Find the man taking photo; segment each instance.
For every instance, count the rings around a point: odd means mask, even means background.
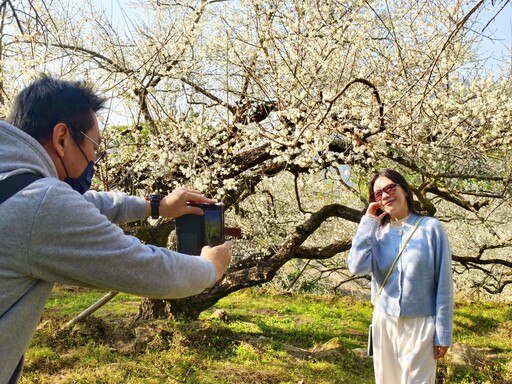
[[[127,235],[114,223],[123,223],[144,218],[148,216],[174,218],[186,214],[203,214],[202,209],[187,206],[189,202],[215,203],[194,190],[179,189],[160,199],[129,196],[123,193],[89,191],[101,140],[96,113],[104,106],[104,100],[93,92],[90,86],[80,82],[69,82],[45,76],[35,81],[16,97],[6,123],[0,121],[0,193],[7,196],[0,206],[0,340],[0,383],[17,383],[21,374],[24,354],[29,345],[48,298],[55,283],[83,286],[159,299],[180,298],[197,294],[211,286],[223,276],[231,259],[231,242],[214,247],[204,247],[199,258],[171,251],[165,248],[142,244],[137,238]],[[16,181],[26,179],[27,175],[32,178],[31,182]]]

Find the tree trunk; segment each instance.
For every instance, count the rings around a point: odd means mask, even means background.
[[[290,235],[288,239],[279,249],[271,251],[263,255],[253,255],[231,266],[222,280],[212,287],[195,296],[177,300],[154,300],[144,299],[140,306],[138,319],[147,319],[170,316],[176,318],[189,320],[196,319],[205,310],[211,307],[221,299],[233,292],[270,281],[284,264],[290,260],[299,257],[305,259],[327,259],[340,252],[347,251],[350,247],[351,241],[339,241],[322,248],[307,248],[300,245],[327,219],[331,217],[342,217],[357,223],[360,219],[362,212],[337,204],[333,204],[323,207],[302,224],[296,227],[295,232]]]
[[[148,320],[152,319],[165,318],[169,317],[170,313],[169,308],[169,304],[166,300],[161,300],[149,299],[145,298],[140,302],[139,311],[136,320]]]

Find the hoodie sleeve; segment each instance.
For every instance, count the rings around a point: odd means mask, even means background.
[[[107,290],[114,290],[151,298],[181,298],[199,293],[214,284],[216,275],[213,263],[198,257],[181,254],[167,249],[143,244],[135,237],[125,235],[121,229],[107,220],[97,207],[84,198],[77,197],[75,192],[60,183],[56,183],[49,187],[41,201],[30,227],[30,237],[26,259],[27,274],[46,281],[94,287]]]
[[[131,196],[120,192],[106,192],[88,191],[82,196],[88,201],[94,204],[96,208],[112,222],[117,224],[126,223],[131,221],[145,218],[146,208],[146,202],[144,198]],[[77,192],[77,198],[83,197]]]

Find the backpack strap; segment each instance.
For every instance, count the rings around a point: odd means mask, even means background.
[[[8,177],[0,182],[0,204],[35,181],[42,177],[39,175],[29,173],[25,173]]]

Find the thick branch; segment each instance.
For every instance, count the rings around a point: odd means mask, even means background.
[[[512,262],[504,259],[495,258],[489,259],[485,259],[473,257],[467,257],[452,255],[452,260],[458,262],[462,264],[488,265],[500,265],[505,266],[509,268],[512,268]]]
[[[318,229],[325,220],[332,217],[338,217],[358,223],[362,214],[357,210],[337,204],[333,204],[323,207],[302,224],[297,226],[295,230],[283,244],[276,247],[276,252],[262,257],[249,268],[245,268],[249,263],[241,263],[237,266],[244,269],[234,270],[230,269],[223,280],[210,289],[196,296],[180,300],[171,300],[171,312],[176,316],[185,316],[191,318],[195,318],[205,309],[210,307],[223,297],[238,290],[270,281],[281,267],[288,261],[294,258],[321,259],[331,257],[340,252],[348,250],[350,246],[349,241],[339,241],[322,248],[305,248],[301,247],[305,240]]]

